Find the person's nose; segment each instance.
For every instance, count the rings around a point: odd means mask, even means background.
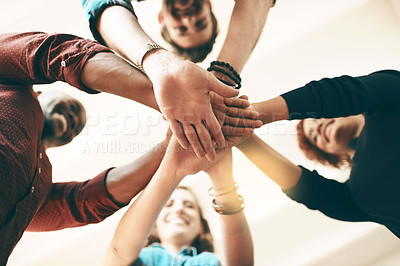
[[[193,23],[194,17],[192,16],[182,16],[181,19],[181,23],[188,28],[190,28]]]
[[[184,208],[183,204],[181,204],[177,203],[179,204],[174,204],[172,211],[175,213],[180,214],[184,212]]]
[[[317,129],[317,133],[320,134],[321,134],[322,128],[323,123],[324,125],[324,119],[319,119],[315,122],[317,123],[316,125]]]

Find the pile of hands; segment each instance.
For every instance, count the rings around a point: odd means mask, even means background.
[[[222,83],[211,73],[188,61],[179,60],[175,63],[170,63],[168,68],[160,76],[158,71],[153,72],[159,77],[152,79],[151,74],[149,76],[153,81],[155,95],[164,119],[169,123],[169,132],[167,136],[168,147],[165,157],[173,166],[179,175],[193,174],[208,167],[217,161],[232,147],[239,144],[252,134],[254,129],[262,126],[262,121],[258,120],[259,114],[251,106],[247,96],[243,95],[237,98],[239,91]]]

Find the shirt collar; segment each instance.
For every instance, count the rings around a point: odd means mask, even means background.
[[[181,254],[187,256],[197,256],[197,249],[195,247],[191,246],[184,246],[179,254]],[[164,249],[159,242],[155,242],[150,245],[152,247],[156,247]]]

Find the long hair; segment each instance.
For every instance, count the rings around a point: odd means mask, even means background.
[[[188,187],[184,186],[179,186],[175,189],[182,189],[186,190],[190,192],[194,198],[196,203],[197,203],[198,209],[200,216],[201,223],[203,230],[203,232],[196,237],[191,244],[191,246],[195,247],[197,250],[198,254],[202,253],[203,252],[214,252],[213,238],[207,221],[204,217],[201,209],[197,199],[194,194]],[[158,236],[156,227],[154,227],[146,242],[145,246],[148,246],[156,242],[160,242],[160,238]]]
[[[325,152],[321,150],[310,141],[306,136],[304,132],[304,120],[300,120],[296,127],[297,131],[297,135],[298,143],[300,148],[308,159],[316,161],[324,165],[331,166],[337,168],[341,168],[344,166],[352,166],[352,160],[350,156],[339,156],[334,154],[330,154]]]

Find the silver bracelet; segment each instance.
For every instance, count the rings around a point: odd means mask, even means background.
[[[145,73],[143,67],[142,62],[143,64],[143,59],[148,52],[159,49],[166,49],[161,46],[157,44],[153,43],[147,43],[145,47],[139,52],[137,57],[134,63],[137,68],[144,73]]]

